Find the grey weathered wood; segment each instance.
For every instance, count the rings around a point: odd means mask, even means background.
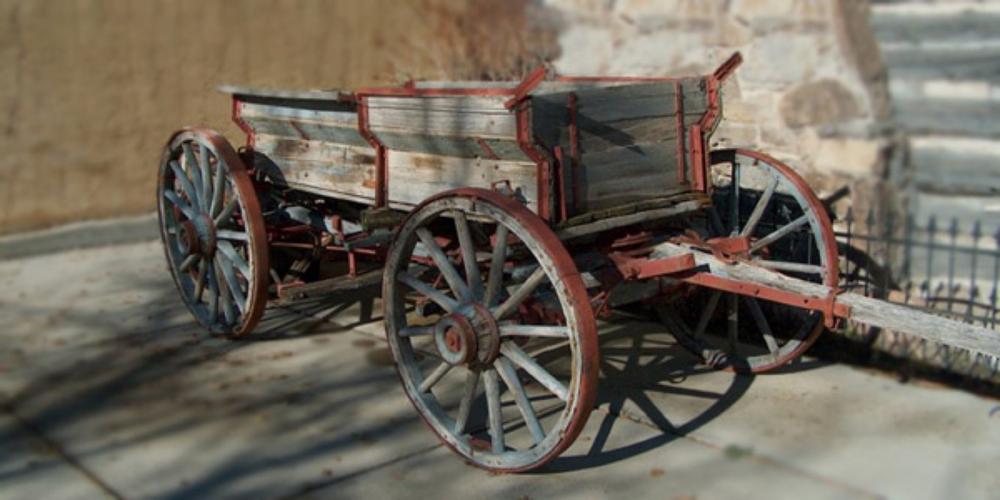
[[[613,217],[604,218],[588,223],[571,226],[562,229],[557,232],[557,236],[561,239],[566,240],[597,233],[611,229],[651,221],[663,219],[689,213],[704,208],[704,202],[697,200],[689,200],[667,207],[655,209]]]
[[[948,319],[944,317],[919,311],[908,307],[851,293],[844,293],[837,296],[837,301],[851,307],[851,319],[869,325],[905,333],[943,344],[993,356],[1000,356],[1000,336],[993,330]],[[793,278],[759,267],[743,263],[727,264],[711,255],[693,249],[686,245],[663,243],[654,248],[653,258],[693,253],[697,264],[713,274],[746,282],[759,284],[795,293],[806,297],[823,298],[828,296],[830,289],[823,285]]]
[[[431,196],[447,190],[463,187],[478,187],[491,190],[494,183],[508,181],[515,192],[526,201],[529,207],[533,209],[537,208],[537,166],[532,162],[510,162],[477,158],[470,159],[390,150],[387,155],[389,184],[389,200],[395,203],[415,205]]]
[[[516,122],[515,115],[504,107],[505,97],[480,97],[463,96],[459,97],[371,97],[367,99],[370,125],[374,132],[394,130],[408,133],[426,135],[443,135],[461,137],[483,137],[514,140],[516,136]]]
[[[392,150],[468,158],[491,157],[476,139],[482,139],[497,158],[502,160],[529,161],[520,147],[514,140],[505,140],[467,136],[440,136],[419,134],[382,130],[375,130],[376,135],[385,146]]]
[[[639,200],[662,197],[685,190],[679,183],[678,179],[675,144],[671,142],[656,144],[648,144],[608,150],[602,152],[582,155],[581,166],[579,172],[581,199],[578,205],[585,211],[593,211],[625,204]]]

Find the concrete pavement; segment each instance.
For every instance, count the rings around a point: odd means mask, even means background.
[[[400,388],[381,334],[377,300],[364,297],[310,302],[271,311],[251,339],[233,342],[205,336],[194,324],[174,291],[157,242],[56,253],[0,263],[0,438],[0,498],[185,498],[524,497],[747,498],[996,498],[1000,489],[1000,402],[949,389],[898,383],[892,378],[849,367],[808,360],[778,375],[750,377],[704,370],[679,348],[662,326],[622,316],[602,325],[602,379],[598,406],[577,443],[544,471],[521,475],[493,475],[468,466],[439,444],[418,418]]]

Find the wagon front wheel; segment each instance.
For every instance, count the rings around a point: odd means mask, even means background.
[[[838,255],[834,233],[825,207],[801,177],[787,165],[769,156],[753,151],[735,149],[715,151],[711,155],[712,207],[707,214],[708,237],[748,237],[750,242],[745,258],[751,263],[788,276],[836,288],[838,278]],[[748,296],[700,288],[687,298],[684,314],[672,314],[675,310],[665,308],[665,317],[681,344],[702,357],[708,364],[740,372],[762,373],[782,366],[797,358],[815,342],[824,327],[823,314]]]
[[[268,257],[266,236],[259,202],[244,164],[228,142],[216,132],[205,129],[184,129],[173,136],[164,149],[160,163],[157,193],[160,228],[168,265],[182,299],[199,323],[213,333],[239,336],[251,331],[259,320],[266,305]]]
[[[444,443],[474,465],[495,471],[518,472],[540,467],[563,452],[578,436],[595,402],[598,365],[596,325],[583,283],[568,252],[547,225],[520,203],[489,191],[468,188],[434,197],[414,210],[400,229],[388,255],[383,284],[384,316],[387,336],[405,392],[423,418]]]

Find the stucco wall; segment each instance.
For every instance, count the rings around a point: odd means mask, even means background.
[[[200,124],[216,127],[236,142],[243,140],[230,122],[229,99],[213,89],[223,83],[290,88],[342,88],[402,81],[408,78],[499,77],[557,55],[545,30],[531,23],[526,1],[489,0],[345,1],[329,0],[0,0],[0,229],[0,233],[37,228],[69,221],[151,211],[154,206],[155,170],[162,144],[173,130],[185,125]]]

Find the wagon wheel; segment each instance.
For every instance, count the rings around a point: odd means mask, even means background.
[[[570,256],[553,232],[534,213],[510,198],[481,189],[462,189],[435,196],[418,207],[401,227],[388,254],[383,283],[384,314],[387,336],[406,394],[428,424],[444,443],[476,466],[497,471],[514,472],[535,469],[556,457],[576,439],[595,401],[598,366],[596,325],[583,283]],[[415,300],[432,303],[433,307],[411,308],[407,305]]]
[[[168,265],[182,299],[200,324],[213,333],[239,336],[250,332],[259,320],[266,305],[268,257],[264,225],[258,200],[245,166],[228,142],[216,132],[205,129],[184,129],[173,136],[164,150],[160,165],[157,192],[160,227]]]
[[[709,236],[750,236],[751,246],[749,255],[753,263],[790,276],[835,287],[838,280],[838,257],[834,233],[825,208],[803,179],[788,166],[764,154],[745,150],[721,150],[712,153],[713,208],[708,213]],[[741,372],[760,373],[779,367],[798,357],[816,341],[824,326],[822,313],[715,290],[699,290],[701,296],[688,300],[688,304],[705,304],[696,308],[682,321],[675,317],[671,318],[682,344],[704,358],[708,364]]]

